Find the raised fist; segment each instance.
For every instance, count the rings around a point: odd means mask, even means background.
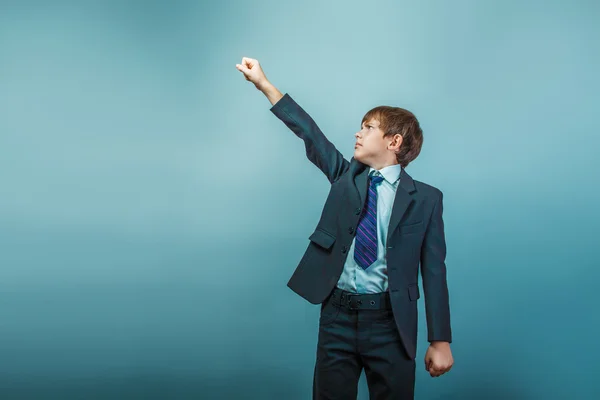
[[[250,58],[244,57],[243,56],[241,64],[236,64],[237,69],[242,72],[246,80],[251,82],[258,88],[262,85],[267,82],[267,79],[258,61],[258,60]]]

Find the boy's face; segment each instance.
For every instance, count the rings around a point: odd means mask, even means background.
[[[383,139],[384,132],[379,128],[380,124],[379,121],[375,119],[371,119],[371,120],[363,123],[360,131],[355,134],[356,141],[354,153],[354,158],[363,163],[371,166],[379,164],[384,158],[388,158],[390,153],[388,146],[390,142],[389,138]]]

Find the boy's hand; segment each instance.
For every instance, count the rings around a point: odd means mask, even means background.
[[[432,377],[437,377],[449,371],[453,365],[453,359],[449,343],[441,341],[433,341],[430,345],[426,352],[425,359],[425,369],[429,372]]]
[[[268,81],[258,61],[259,60],[243,57],[241,64],[236,64],[236,68],[244,74],[246,80],[250,81],[255,85],[257,89],[262,90]]]

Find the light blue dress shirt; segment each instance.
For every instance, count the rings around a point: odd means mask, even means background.
[[[378,171],[371,167],[369,169],[369,174],[376,170],[375,175],[379,174],[385,178],[376,186],[377,196],[377,232],[378,236],[377,249],[377,259],[371,266],[364,270],[358,265],[354,259],[354,254],[356,235],[354,237],[344,265],[343,271],[337,284],[337,288],[356,293],[376,293],[388,291],[387,261],[386,258],[386,242],[389,223],[396,192],[399,182],[401,170],[400,164],[396,164],[385,167]]]

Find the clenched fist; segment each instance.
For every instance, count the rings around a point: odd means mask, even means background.
[[[425,359],[425,369],[429,372],[432,377],[437,377],[449,371],[452,367],[454,362],[450,348],[449,342],[437,341],[433,341],[430,345],[426,352]]]
[[[245,79],[251,82],[260,90],[268,81],[258,61],[259,60],[243,57],[241,64],[236,64],[236,68],[244,74]]]

